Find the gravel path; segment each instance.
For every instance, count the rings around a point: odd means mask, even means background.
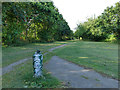
[[[49,73],[53,74],[52,75],[60,80],[64,81],[67,85],[68,83],[70,87],[75,88],[118,88],[118,81],[107,77],[104,77],[98,73],[92,70],[86,69],[75,64],[62,59],[56,56],[53,56],[50,61],[45,64],[44,67],[45,68],[49,71]]]
[[[25,62],[25,61],[29,61],[28,60],[32,59],[32,55],[31,58],[28,58],[20,60],[11,64],[7,66],[2,68],[2,70],[0,67],[0,70],[3,72],[0,72],[0,76],[5,74],[6,73],[7,73],[13,70],[14,68],[14,66],[18,65]],[[45,55],[49,53],[50,52],[51,52],[56,49],[64,46],[68,44],[64,44],[50,49],[49,48],[48,52],[47,52],[42,55]]]

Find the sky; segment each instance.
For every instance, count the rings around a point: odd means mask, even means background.
[[[76,28],[78,23],[81,23],[87,21],[87,18],[94,17],[95,14],[95,17],[99,16],[104,10],[105,8],[106,10],[107,6],[111,6],[116,4],[115,3],[120,1],[120,0],[51,0],[53,1],[55,6],[57,7],[59,11],[63,16],[63,18],[67,21],[69,26],[70,26],[71,30],[75,31],[75,27]]]

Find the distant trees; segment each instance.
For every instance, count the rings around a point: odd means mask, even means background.
[[[77,27],[75,34],[76,37],[82,37],[83,39],[87,39],[96,41],[107,40],[107,41],[118,40],[120,35],[120,12],[119,14],[120,10],[120,2],[118,2],[114,5],[116,6],[107,7],[101,15],[96,18],[89,18],[87,22],[82,23],[82,24],[80,23]],[[82,28],[83,26],[84,28],[84,29]]]
[[[50,42],[56,40],[64,40],[67,38],[71,39],[71,34],[72,32],[69,27],[67,22],[64,20],[62,15],[60,14],[59,14],[58,10],[53,4],[53,2],[3,2],[2,5],[2,22],[3,26],[2,33],[2,40],[3,44],[8,45],[20,45],[20,43],[27,42],[37,42],[35,41],[44,42]]]
[[[74,36],[79,39],[81,38],[79,37],[83,37],[83,33],[84,34],[86,30],[85,26],[81,23],[78,25],[77,26],[76,31]]]

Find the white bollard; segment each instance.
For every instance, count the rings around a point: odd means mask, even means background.
[[[36,54],[33,55],[33,63],[34,73],[34,77],[37,78],[43,76],[42,74],[42,70],[43,62],[42,64],[43,59],[43,55],[41,54],[40,50],[36,50],[38,51],[34,53]]]

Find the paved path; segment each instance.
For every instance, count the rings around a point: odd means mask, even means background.
[[[118,81],[116,80],[105,77],[104,77],[98,73],[92,70],[86,69],[75,64],[62,59],[56,56],[53,56],[50,61],[45,64],[44,67],[45,68],[49,71],[49,73],[53,74],[52,75],[60,80],[64,81],[67,85],[68,82],[72,88],[118,88]]]
[[[29,58],[23,59],[13,63],[1,69],[0,67],[0,71],[3,71],[1,72],[0,72],[0,76],[13,70],[14,68],[14,66],[18,65],[25,62],[26,61],[30,60],[31,59],[32,59],[32,55],[31,58]],[[68,44],[64,44],[50,49],[49,48],[48,52],[47,52],[42,55],[45,55],[49,53],[50,52],[51,52],[56,49],[64,46]]]

